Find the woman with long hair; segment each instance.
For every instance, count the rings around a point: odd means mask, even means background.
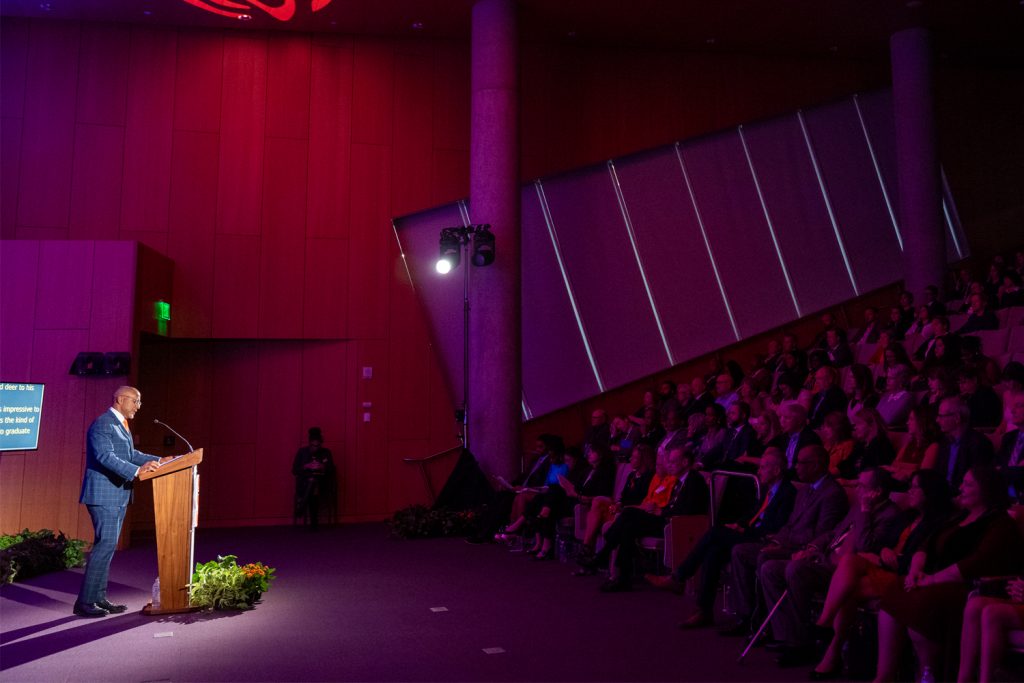
[[[838,476],[840,472],[840,466],[851,454],[856,443],[852,437],[852,425],[844,412],[835,411],[825,416],[820,432],[823,445],[829,453],[829,472],[834,476]]]
[[[888,465],[895,459],[895,452],[887,434],[881,415],[874,409],[861,409],[852,420],[852,430],[855,443],[852,454],[839,465],[839,476],[843,479],[856,480],[860,472],[868,468]]]
[[[892,464],[886,467],[896,479],[907,482],[918,469],[930,469],[934,466],[938,453],[940,432],[935,421],[930,418],[928,409],[924,406],[918,406],[911,410],[907,420],[908,436]]]

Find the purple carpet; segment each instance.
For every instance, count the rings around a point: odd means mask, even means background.
[[[220,554],[238,554],[239,562],[262,561],[277,568],[278,579],[255,610],[242,613],[218,612],[159,618],[142,617],[138,611],[147,602],[156,569],[155,544],[140,544],[114,557],[109,599],[128,604],[131,612],[94,620],[75,618],[71,613],[82,570],[66,571],[0,587],[0,681],[13,681],[753,681],[807,680],[807,669],[779,670],[765,650],[755,650],[743,665],[735,662],[743,641],[719,637],[710,629],[682,633],[675,626],[692,608],[691,598],[680,598],[642,586],[627,594],[600,594],[598,577],[573,578],[570,564],[535,562],[497,546],[471,546],[458,539],[404,541],[390,538],[384,524],[326,528],[316,533],[291,528],[201,529],[197,532],[196,559],[204,562]],[[502,649],[489,655],[484,648]]]

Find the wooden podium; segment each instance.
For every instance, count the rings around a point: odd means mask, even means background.
[[[190,606],[188,585],[191,581],[194,564],[194,530],[197,525],[198,509],[198,479],[197,466],[202,460],[203,449],[198,449],[167,462],[154,471],[140,475],[139,480],[153,480],[153,491],[160,585],[160,608],[154,608],[151,602],[141,611],[147,615],[156,615],[188,612],[194,610]]]

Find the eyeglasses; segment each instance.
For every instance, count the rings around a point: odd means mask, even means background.
[[[142,404],[141,399],[135,399],[127,395],[123,395],[118,397],[119,400],[123,399],[128,401],[132,403],[137,407],[141,407]]]

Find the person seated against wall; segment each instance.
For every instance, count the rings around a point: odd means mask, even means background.
[[[999,288],[996,303],[996,308],[1003,308],[1020,306],[1024,305],[1024,288],[1022,288],[1022,279],[1020,275],[1014,271],[1009,270],[1004,273],[1002,286]]]
[[[953,276],[947,291],[947,302],[954,302],[957,307],[970,293],[970,287],[972,283],[972,278],[970,269],[966,268],[961,268],[953,271]]]
[[[953,371],[943,366],[934,366],[926,372],[926,393],[919,404],[926,409],[931,420],[936,421],[940,404],[943,399],[958,395],[958,386]]]
[[[841,557],[861,553],[879,554],[883,548],[894,546],[907,522],[899,507],[889,499],[893,484],[890,475],[880,468],[870,468],[859,473],[857,500],[843,520],[833,529],[818,535],[788,558],[770,559],[761,564],[759,575],[766,605],[779,605],[770,622],[775,639],[783,644],[777,663],[784,668],[817,661],[811,618],[814,598],[826,590]]]
[[[799,451],[796,461],[797,478],[806,485],[798,490],[793,509],[785,525],[776,533],[760,541],[738,543],[732,548],[730,563],[732,572],[731,593],[735,597],[737,621],[720,633],[724,635],[742,636],[749,633],[751,620],[756,606],[755,581],[762,564],[768,560],[789,558],[813,539],[833,529],[848,512],[848,499],[843,487],[828,474],[828,454],[820,444],[805,446]]]
[[[812,681],[838,677],[841,665],[841,651],[850,633],[856,608],[869,600],[876,599],[908,573],[911,559],[937,529],[948,520],[952,507],[950,491],[947,481],[933,471],[919,471],[912,477],[908,494],[910,520],[894,545],[884,547],[877,553],[849,553],[842,556],[831,579],[823,608],[815,624],[826,638],[831,633],[826,651],[811,675]]]
[[[656,399],[660,414],[661,422],[666,423],[666,415],[669,410],[674,409],[678,410],[679,407],[675,398],[676,390],[676,385],[674,381],[667,379],[659,383]]]
[[[607,411],[599,408],[592,412],[589,425],[585,433],[582,445],[583,450],[596,446],[607,447],[610,445],[610,434],[611,430]]]
[[[511,524],[499,529],[493,539],[500,543],[510,542],[512,536],[526,531],[528,519],[527,510],[534,498],[551,486],[558,484],[558,477],[568,475],[568,466],[565,462],[565,446],[560,436],[546,434],[539,436],[535,447],[536,457],[532,467],[525,476],[517,479],[513,484],[515,498],[512,502],[510,516]]]
[[[888,437],[884,423],[877,410],[863,409],[852,419],[852,430],[855,444],[851,455],[839,465],[840,478],[846,480],[855,480],[861,471],[891,464],[895,458],[895,451]]]
[[[822,350],[827,349],[826,336],[829,331],[838,329],[838,325],[835,317],[833,313],[829,311],[823,311],[819,317],[821,327],[810,346],[813,349],[817,348]]]
[[[985,278],[983,282],[984,293],[989,303],[995,302],[1003,282],[1003,276],[1005,269],[1005,263],[1001,256],[997,256],[990,264]]]
[[[907,365],[897,365],[888,369],[885,390],[881,395],[876,408],[887,428],[900,427],[906,424],[907,418],[911,410],[916,405],[916,396],[910,391],[911,375],[911,367]]]
[[[966,472],[977,465],[991,465],[994,461],[995,455],[992,443],[986,436],[970,427],[971,418],[969,406],[957,396],[942,400],[937,417],[937,422],[943,437],[939,442],[939,447],[934,466],[947,480],[953,489],[958,489]]]
[[[789,518],[796,499],[796,488],[784,476],[786,467],[783,453],[778,448],[768,448],[761,458],[757,472],[761,487],[761,495],[755,508],[747,510],[740,521],[717,525],[704,534],[684,560],[669,576],[646,574],[644,579],[655,587],[681,594],[686,581],[701,572],[700,584],[697,593],[697,610],[679,627],[694,628],[713,625],[713,608],[721,573],[729,561],[732,548],[739,543],[758,543],[779,531]]]
[[[703,374],[702,378],[707,386],[714,392],[717,380],[720,375],[726,372],[726,367],[724,358],[719,353],[715,353],[711,358],[709,362],[708,371]]]
[[[936,680],[949,680],[957,670],[955,660],[959,648],[943,646],[953,644],[961,631],[961,622],[972,581],[987,576],[1020,575],[1024,570],[1024,541],[1016,524],[1007,513],[1009,501],[1006,478],[992,466],[974,466],[964,475],[956,503],[962,511],[934,534],[923,549],[914,554],[904,584],[891,586],[882,594],[879,616],[879,654],[876,681],[896,681],[900,657],[909,635],[917,655],[920,672],[930,671]],[[951,655],[943,662],[942,654]]]
[[[899,306],[894,306],[889,309],[887,321],[883,329],[890,341],[902,342],[905,337],[905,329],[903,311]]]
[[[584,570],[592,570],[607,564],[616,550],[612,577],[600,587],[603,592],[619,592],[631,589],[632,573],[637,541],[645,537],[662,535],[665,526],[673,516],[707,514],[709,510],[709,489],[702,475],[693,470],[693,459],[684,447],[675,447],[670,452],[667,463],[667,473],[675,479],[667,502],[664,506],[644,505],[638,508],[625,508],[604,534],[605,546],[593,557],[578,562]]]
[[[807,426],[807,412],[801,404],[791,403],[781,408],[779,415],[779,421],[783,432],[770,444],[781,449],[787,458],[787,466],[791,474],[796,474],[796,454],[804,448],[811,445],[821,445],[821,440],[817,433]]]
[[[749,408],[750,413],[750,417],[758,417],[765,410],[767,395],[767,391],[762,388],[762,383],[767,381],[769,385],[771,380],[768,371],[761,369],[744,378],[740,384],[737,391],[740,401],[746,403]]]
[[[781,342],[777,339],[773,338],[768,340],[766,348],[766,352],[762,360],[759,361],[755,367],[756,370],[762,368],[773,374],[777,366],[780,361],[782,352],[781,347]]]
[[[716,395],[715,402],[725,410],[736,401],[739,400],[732,375],[727,372],[724,372],[716,377],[715,386],[715,393]]]
[[[638,442],[649,445],[655,450],[665,437],[666,433],[660,422],[660,412],[654,407],[645,409],[644,420],[640,427]]]
[[[839,385],[839,372],[833,367],[826,366],[816,370],[813,391],[808,412],[808,425],[813,429],[819,429],[824,421],[826,415],[837,411],[844,412],[847,408],[848,400],[846,395]]]
[[[656,393],[654,388],[649,388],[644,391],[641,406],[628,417],[629,421],[638,427],[643,423],[645,413],[648,408],[653,408],[657,409]]]
[[[967,405],[971,415],[971,426],[977,429],[994,429],[1002,422],[1003,410],[1002,402],[998,394],[989,386],[981,384],[977,373],[973,368],[963,367],[957,373],[957,377],[960,397]]]
[[[320,501],[331,503],[336,490],[336,470],[331,451],[323,447],[322,430],[318,427],[311,427],[308,431],[308,445],[298,450],[293,461],[292,473],[295,478],[295,519],[308,518],[311,529],[316,530],[319,524]]]
[[[916,318],[916,308],[914,305],[914,298],[912,293],[908,291],[902,291],[898,297],[898,306],[900,310],[900,320],[904,335],[909,334],[909,330]]]
[[[725,456],[726,441],[728,434],[726,427],[726,411],[719,403],[714,403],[706,407],[703,422],[703,433],[699,440],[694,446],[693,451],[695,468],[701,470],[711,470],[715,469],[724,462]]]
[[[968,317],[965,323],[955,332],[961,336],[975,332],[998,329],[999,325],[998,317],[988,306],[988,297],[984,294],[972,294],[970,298],[970,306],[968,310]]]
[[[592,555],[599,535],[606,524],[612,522],[623,508],[640,505],[646,497],[655,473],[656,452],[652,446],[642,443],[635,446],[631,453],[629,464],[631,469],[617,500],[612,500],[611,496],[595,495],[590,501],[582,543],[583,547],[582,556]]]
[[[782,351],[783,357],[787,356],[791,356],[793,361],[793,365],[786,368],[789,372],[795,373],[800,381],[802,382],[807,372],[807,357],[804,351],[800,349],[798,338],[796,334],[791,332],[785,332],[782,338]]]
[[[829,473],[835,477],[839,476],[841,465],[850,457],[856,444],[852,436],[852,423],[844,412],[834,411],[826,416],[819,433],[822,439],[822,443],[829,455]]]
[[[691,393],[693,399],[688,408],[682,413],[682,417],[686,419],[695,414],[703,414],[707,406],[714,402],[714,397],[703,377],[695,377],[690,381]]]
[[[573,515],[577,504],[589,507],[595,498],[609,498],[613,492],[616,473],[615,459],[608,447],[597,445],[587,451],[585,459],[580,458],[575,464],[576,453],[570,449],[566,454],[567,463],[570,467],[568,475],[559,479],[559,484],[550,487],[546,493],[537,496],[531,504],[536,508],[536,537],[533,551],[538,560],[554,559],[554,545],[558,521]]]
[[[825,340],[825,352],[827,353],[829,364],[834,367],[841,368],[851,365],[854,361],[853,352],[846,339],[844,330],[837,328],[826,331]]]
[[[928,409],[923,406],[917,406],[910,412],[907,422],[907,437],[892,463],[886,467],[897,481],[907,482],[916,471],[922,468],[933,469],[938,456],[940,433],[937,423],[931,418]]]
[[[676,387],[676,409],[683,415],[689,415],[694,404],[693,390],[689,382],[680,382]]]
[[[851,345],[855,346],[877,344],[882,325],[878,319],[878,313],[876,308],[872,307],[866,307],[863,313],[863,322],[862,327],[851,336],[849,341]]]
[[[624,416],[614,416],[611,421],[609,437],[609,448],[615,458],[623,461],[627,460],[634,444],[637,443],[640,437],[640,428],[634,425]]]
[[[816,373],[819,369],[830,365],[826,352],[820,349],[812,349],[808,354],[808,373],[804,380],[803,387],[808,392],[805,407],[810,408],[810,397],[814,390],[816,379]]]
[[[960,645],[960,666],[957,678],[958,682],[978,681],[984,683],[996,680],[995,675],[1004,658],[1011,631],[1024,630],[1024,577],[1010,580],[993,582],[995,588],[987,588],[985,592],[970,598],[964,611]],[[998,596],[984,594],[998,591]]]
[[[851,419],[861,408],[876,408],[879,396],[874,384],[874,380],[870,368],[862,364],[853,364],[850,368],[845,384],[843,388],[848,397],[847,416]]]
[[[945,304],[939,298],[939,288],[934,285],[930,285],[925,288],[925,299],[923,305],[928,308],[929,314],[931,318],[938,316],[943,316],[947,314],[947,309]]]

